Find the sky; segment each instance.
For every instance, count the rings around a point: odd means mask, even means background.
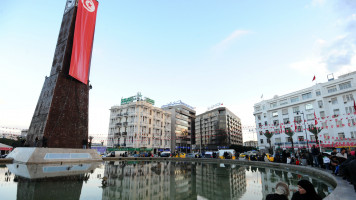
[[[318,83],[327,81],[327,75],[333,73],[335,77],[356,70],[356,0],[306,0],[290,1],[196,0],[100,0],[98,9],[90,74],[90,81],[93,87],[90,91],[89,110],[89,134],[104,137],[108,133],[110,106],[119,105],[122,97],[130,97],[139,92],[144,96],[155,100],[155,106],[160,107],[170,102],[180,100],[196,108],[197,114],[205,112],[208,107],[220,102],[239,117],[244,127],[254,126],[253,105],[264,99],[269,99],[276,95],[281,95],[308,87],[313,85],[312,79],[315,74]],[[49,75],[66,0],[38,0],[34,1],[18,0],[0,0],[0,127],[24,129],[29,127],[45,78]],[[249,140],[253,134],[245,134],[244,141]]]

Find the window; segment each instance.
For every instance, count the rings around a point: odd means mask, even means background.
[[[325,118],[325,112],[323,111],[320,112],[320,117],[323,118]]]
[[[355,139],[356,135],[356,131],[351,131],[350,134],[352,139]]]
[[[256,106],[255,109],[255,111],[260,111],[261,110],[260,106]]]
[[[303,128],[302,130],[302,126],[297,126],[296,132],[297,131],[298,132],[302,132]]]
[[[323,101],[321,100],[319,101],[318,102],[318,106],[319,108],[323,108]]]
[[[263,139],[260,139],[260,143],[263,144],[264,143]]]
[[[327,122],[322,122],[322,127],[323,129],[326,128],[327,124]]]
[[[311,92],[303,94],[302,95],[302,99],[305,100],[311,98],[312,96]]]
[[[326,133],[324,135],[324,140],[329,140],[329,135],[330,134]]]
[[[262,126],[262,124],[260,123],[258,123],[259,128],[263,127]]]
[[[274,129],[274,133],[276,134],[280,134],[280,129]]]
[[[332,93],[337,91],[337,90],[336,86],[334,86],[327,88],[328,92],[328,93]]]
[[[284,118],[283,121],[284,124],[289,124],[290,123],[289,118]]]
[[[267,121],[266,120],[264,124],[265,124],[266,127],[267,125]]]
[[[282,109],[282,115],[288,115],[288,109]]]
[[[338,104],[337,98],[335,97],[333,98],[331,98],[331,102],[333,105]]]
[[[305,110],[312,110],[313,109],[313,105],[311,104],[306,104],[305,106]]]
[[[311,141],[315,141],[316,139],[315,140],[315,135],[310,135],[310,139]]]
[[[298,136],[298,141],[304,141],[304,137],[302,136]]]
[[[307,114],[306,117],[308,121],[313,120],[314,120],[314,114]]]
[[[279,120],[274,120],[273,122],[274,126],[278,126],[279,124]]]
[[[291,99],[291,103],[294,103],[299,101],[299,97],[298,96],[296,97],[292,97]]]
[[[291,138],[290,137],[286,137],[285,139],[287,142],[291,142]]]
[[[294,118],[294,122],[297,123],[301,123],[302,122],[301,117],[302,116],[295,116]]]
[[[261,120],[261,115],[257,115],[258,120]]]
[[[288,127],[286,128],[285,129],[285,133],[290,133],[291,131],[292,130]]]
[[[351,94],[345,94],[347,95],[343,95],[343,98],[344,102],[354,101],[353,95]]]
[[[266,118],[266,113],[262,114],[264,115],[264,118]]]
[[[338,133],[339,140],[340,139],[344,139],[345,138],[345,134],[342,132],[340,133]]]
[[[277,106],[277,102],[272,102],[274,103],[270,103],[270,107],[273,108]]]
[[[258,132],[261,134],[259,135],[263,135],[263,132],[262,131]]]
[[[295,107],[293,107],[293,113],[299,112],[300,110],[299,111],[299,106]]]
[[[340,128],[342,127],[342,122],[343,121],[339,120],[337,121],[336,122],[336,126]]]
[[[345,107],[346,114],[350,114],[351,112],[351,114],[355,112],[354,107],[352,106],[348,107]]]
[[[333,117],[336,117],[340,115],[340,113],[339,109],[334,109],[333,112],[334,113]]]
[[[341,90],[349,88],[351,88],[351,82],[350,81],[340,84],[339,85],[339,89]]]
[[[275,143],[281,143],[281,138],[275,138]]]
[[[272,111],[272,117],[278,117],[278,111],[274,111],[273,113]]]
[[[316,91],[316,96],[320,96],[321,94],[320,90]]]
[[[282,100],[280,101],[280,105],[284,105],[288,104],[288,103],[287,99]]]
[[[348,119],[348,126],[356,126],[356,119]]]

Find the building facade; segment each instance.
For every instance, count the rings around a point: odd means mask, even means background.
[[[108,147],[140,148],[140,150],[151,150],[154,152],[166,150],[170,148],[171,126],[171,113],[153,106],[152,101],[142,100],[138,95],[136,99],[127,100],[127,99],[122,100],[122,105],[110,107],[110,119],[108,135]]]
[[[171,112],[171,134],[172,132],[171,139],[171,149],[181,152],[191,152],[192,147],[195,143],[195,118],[196,112],[193,107],[186,104],[181,101],[178,101],[162,106],[162,109]]]
[[[196,136],[195,138],[196,144],[196,148],[201,150],[203,149],[216,150],[222,148],[226,148],[231,145],[242,145],[243,143],[242,131],[241,122],[240,118],[238,117],[225,107],[221,107],[208,111],[197,116],[195,122],[195,132]]]
[[[309,131],[313,130],[317,127],[323,129],[317,135],[322,148],[355,146],[356,128],[356,117],[354,105],[354,98],[356,95],[356,72],[352,72],[338,77],[338,79],[330,78],[324,83],[319,83],[311,87],[307,88],[281,96],[276,96],[271,99],[262,101],[254,105],[254,112],[259,148],[264,149],[269,148],[269,144],[264,134],[267,130],[273,133],[271,140],[272,147],[291,148],[292,140],[286,133],[293,131],[294,135],[292,136],[295,149],[300,148],[310,148],[311,145],[317,145],[315,135]]]
[[[251,147],[255,147],[255,149],[258,145],[258,142],[256,141],[250,140],[252,141],[248,141],[244,142],[244,145],[242,146]]]

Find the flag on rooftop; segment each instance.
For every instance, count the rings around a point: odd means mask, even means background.
[[[312,81],[314,81],[316,79],[315,74]]]

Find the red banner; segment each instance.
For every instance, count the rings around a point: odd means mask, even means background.
[[[96,18],[98,3],[96,0],[79,0],[78,3],[77,14],[76,18],[74,35],[72,53],[69,75],[82,82],[85,84],[88,84],[89,73],[90,69],[90,65],[92,50],[94,35]]]

